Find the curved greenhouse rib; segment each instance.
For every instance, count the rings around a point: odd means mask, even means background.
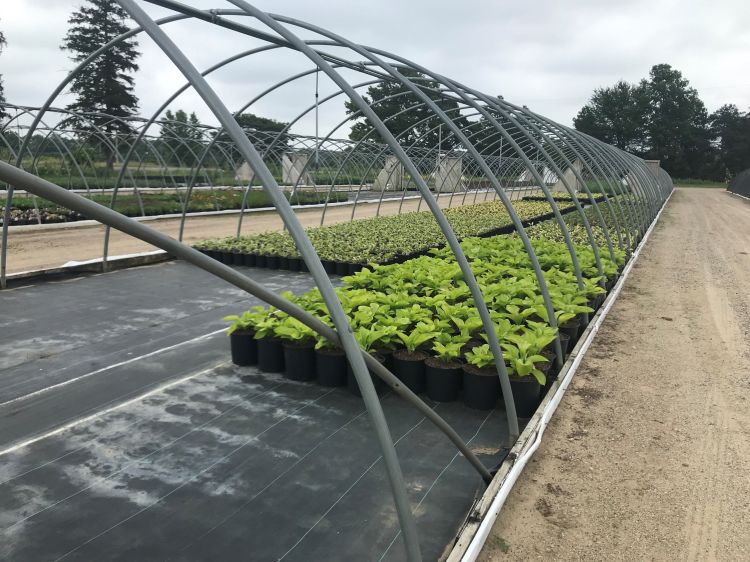
[[[260,10],[243,0],[230,0],[231,9],[200,10],[173,0],[116,0],[139,26],[108,42],[77,65],[40,108],[19,108],[0,130],[0,143],[17,164],[0,163],[0,179],[8,182],[3,224],[0,285],[5,288],[8,232],[14,188],[25,188],[36,202],[37,194],[105,224],[102,269],[106,269],[112,227],[155,245],[255,295],[343,348],[363,397],[384,462],[409,561],[422,560],[415,522],[393,440],[369,372],[373,372],[445,434],[487,483],[492,475],[450,426],[386,368],[359,347],[350,319],[317,253],[292,204],[306,200],[318,203],[319,223],[374,214],[375,225],[408,224],[403,216],[391,223],[380,215],[427,209],[418,219],[427,221],[435,245],[448,244],[436,252],[456,273],[447,283],[461,291],[482,325],[473,334],[487,336],[483,352],[495,385],[500,384],[511,445],[518,437],[520,426],[508,371],[524,373],[502,353],[510,344],[496,318],[506,321],[512,294],[518,295],[549,333],[557,367],[565,361],[556,313],[565,331],[565,314],[572,309],[586,320],[589,307],[564,307],[603,292],[594,283],[613,283],[612,272],[637,245],[673,186],[663,169],[656,172],[641,159],[495,96],[486,94],[388,51],[355,43],[315,25]],[[191,208],[218,209],[225,199],[219,189],[238,186],[231,199],[239,208],[235,234],[239,240],[244,216],[258,185],[269,199],[284,231],[282,248],[298,252],[311,274],[335,329],[247,276],[183,244]],[[115,45],[143,32],[187,79],[147,119],[72,113],[51,106],[75,77]],[[496,297],[470,240],[462,246],[459,238],[474,235],[452,218],[463,212],[488,212],[487,223],[497,222],[517,237],[506,263],[523,263],[517,278],[498,272],[499,286],[518,284],[505,302]],[[211,62],[200,72],[167,33],[169,23],[186,20],[233,34],[245,48],[248,40],[259,45]],[[295,70],[265,78],[232,112],[206,78],[234,63],[254,65],[282,52],[294,56]],[[179,234],[176,241],[114,211],[120,196],[121,209],[131,188],[143,216],[146,212],[141,192],[148,193],[155,181],[156,189],[168,188],[179,206]],[[96,170],[95,151],[113,155],[118,165],[109,209],[20,170],[25,158],[37,176],[45,165],[91,193],[110,184],[113,177]],[[197,93],[219,125],[165,119],[164,115],[186,92]],[[358,263],[382,254],[381,263],[401,254],[387,246],[402,233],[377,230],[362,253],[337,251]],[[261,113],[281,100],[285,101],[283,117],[266,131],[240,126],[243,112]],[[153,19],[141,7],[147,3],[173,12],[165,18]],[[554,260],[544,253],[546,227],[554,229]],[[344,192],[351,209],[331,212]],[[331,116],[340,101],[347,101],[345,117]],[[315,80],[314,99],[298,93]],[[479,211],[456,207],[493,200]],[[293,89],[299,102],[296,106],[284,98]],[[341,139],[355,122],[353,140]],[[133,134],[110,133],[111,128],[125,128]],[[63,120],[73,114],[78,121],[69,126]],[[252,239],[235,241],[236,246],[254,243]],[[535,220],[547,223],[534,231]],[[56,116],[63,121],[48,126]],[[314,136],[308,132],[314,119]]]
[[[314,249],[269,170],[234,118],[191,63],[159,27],[131,0],[119,0],[120,4],[146,31],[191,83],[223,126],[262,183],[264,188],[273,201],[319,288],[341,339],[342,345],[358,384],[380,445],[406,546],[408,558],[414,561],[421,560],[421,556],[415,523],[408,500],[402,474],[388,426],[368,371],[350,327],[345,313]],[[296,37],[263,13],[244,3],[233,2],[239,7],[260,20],[300,49],[336,82],[338,77],[327,63]]]

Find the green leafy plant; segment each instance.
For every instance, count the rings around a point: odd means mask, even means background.
[[[282,320],[272,329],[275,336],[281,339],[298,343],[302,343],[313,340],[316,333],[310,328],[295,318],[287,317]]]
[[[257,324],[267,317],[268,311],[262,306],[256,306],[238,315],[229,315],[224,317],[223,320],[231,323],[226,333],[229,335],[237,331],[245,331],[252,332],[256,331]]]
[[[494,365],[495,360],[490,348],[489,344],[483,344],[473,348],[473,349],[466,353],[465,358],[468,363],[482,369]]]
[[[281,320],[287,315],[276,310],[274,310],[267,314],[265,318],[260,319],[256,321],[255,330],[255,339],[262,339],[268,337],[273,337],[276,327],[280,324]]]
[[[452,342],[442,343],[439,341],[433,341],[432,349],[436,357],[445,363],[449,363],[457,361],[461,356],[462,350],[464,343],[462,342]]]
[[[411,331],[407,332],[400,331],[395,333],[410,353],[414,353],[419,347],[432,340],[439,334],[435,329],[434,323],[430,322],[419,322]]]
[[[532,349],[533,343],[531,338],[527,338],[522,335],[509,336],[509,342],[500,344],[504,351],[503,356],[509,368],[510,373],[523,378],[532,374],[542,386],[546,381],[545,374],[535,366],[538,363],[548,362],[548,359],[541,355],[537,354],[539,350]]]
[[[227,330],[227,336],[237,331],[251,331],[254,327],[254,320],[250,311],[246,311],[239,315],[229,315],[224,317],[223,320],[232,323]]]
[[[377,326],[371,327],[362,327],[362,326],[353,331],[356,340],[363,349],[368,352],[380,349],[390,344],[395,334],[395,329],[392,327],[381,327]]]

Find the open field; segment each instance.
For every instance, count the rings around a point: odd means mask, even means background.
[[[615,305],[605,321],[545,434],[544,441],[511,493],[487,543],[481,560],[750,560],[750,438],[750,378],[750,204],[713,189],[676,190]]]
[[[717,188],[726,189],[728,183],[718,181],[708,180],[692,179],[686,178],[688,179],[673,179],[675,187],[698,188]]]

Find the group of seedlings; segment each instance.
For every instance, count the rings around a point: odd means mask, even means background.
[[[387,216],[382,216],[308,229],[307,234],[328,272],[343,275],[354,273],[366,264],[388,264],[420,256],[436,246],[436,241],[444,238],[431,211],[417,211]],[[299,271],[305,268],[293,240],[287,232],[267,232],[260,234],[202,241],[196,247],[217,259],[229,264]],[[514,228],[510,216],[501,202],[493,201],[445,209],[444,213],[457,237],[486,236],[512,232]],[[524,200],[513,202],[514,209],[525,226],[552,218],[552,210],[548,202]],[[563,214],[576,210],[570,198],[561,198],[557,205]]]
[[[432,248],[425,254],[385,265],[371,262],[353,274],[343,277],[336,291],[361,347],[387,366],[407,387],[436,401],[462,400],[469,408],[493,409],[501,396],[499,380],[489,342],[469,289],[450,249],[434,247],[438,235],[431,235]],[[520,239],[513,235],[467,236],[482,220],[462,224],[456,217],[483,217],[484,207],[498,213],[496,202],[453,209],[451,220],[459,234],[464,234],[461,244],[485,298],[505,362],[519,416],[530,417],[557,374],[559,363],[555,352],[558,329],[552,327],[532,265]],[[260,306],[228,318],[233,361],[239,365],[255,365],[264,372],[283,372],[288,379],[315,382],[327,386],[342,386],[358,396],[359,388],[342,350],[303,324],[276,308]],[[563,361],[615,280],[625,260],[625,253],[616,249],[614,261],[602,252],[600,274],[592,248],[580,233],[573,236],[583,283],[576,277],[570,252],[564,243],[533,236],[532,243],[547,284],[559,333]],[[299,295],[282,295],[329,325],[333,325],[318,288]],[[418,213],[347,223],[353,233],[359,223],[367,223],[361,235],[372,233],[370,225],[397,217],[411,222]],[[409,245],[407,251],[397,252],[395,245],[381,259],[407,255],[415,246]],[[388,388],[377,376],[371,375],[379,393]],[[423,245],[429,242],[416,230],[411,235]],[[537,212],[550,209],[536,206]]]

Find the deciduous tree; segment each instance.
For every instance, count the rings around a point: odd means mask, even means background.
[[[369,87],[364,98],[380,119],[384,121],[391,133],[398,138],[401,144],[407,146],[411,145],[429,148],[436,148],[439,142],[443,150],[449,149],[457,143],[446,126],[440,126],[443,122],[420,98],[399,82],[388,80]],[[439,84],[416,71],[404,67],[399,71],[420,87],[424,93],[463,128],[468,126],[468,122],[459,112],[459,102],[440,92]],[[363,117],[354,103],[348,100],[345,104],[347,115],[351,116],[355,121],[351,128],[350,139],[356,141],[366,139],[373,142],[383,143],[382,139],[368,120]]]

